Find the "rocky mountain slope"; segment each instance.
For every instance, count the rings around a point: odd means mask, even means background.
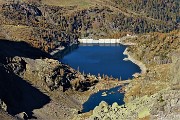
[[[60,63],[56,60],[52,59],[50,55],[44,52],[39,49],[32,47],[28,44],[24,42],[17,42],[0,39],[0,53],[1,57],[0,62],[0,82],[1,82],[0,86],[0,90],[1,108],[7,112],[12,115],[16,115],[22,112],[26,112],[30,119],[32,116],[32,112],[34,109],[38,109],[49,103],[54,97],[61,97],[57,94],[61,94],[64,91],[71,89],[77,91],[83,91],[87,90],[92,86],[96,84],[99,80],[95,77],[91,76],[86,76],[79,73],[68,66]],[[81,105],[75,105],[77,104],[72,102],[74,101],[70,99],[68,104],[72,104],[75,108],[80,109]],[[58,92],[53,93],[53,90],[57,90]],[[69,99],[63,98],[62,101]],[[51,96],[52,98],[48,97]]]
[[[180,95],[179,91],[180,87],[179,78],[180,56],[179,58],[180,51],[178,51],[173,54],[172,62],[169,66],[169,69],[165,69],[170,71],[167,74],[169,78],[165,80],[164,79],[166,78],[159,78],[159,80],[153,81],[153,78],[148,79],[141,79],[141,84],[138,79],[134,79],[126,88],[125,99],[126,103],[125,104],[120,106],[116,103],[113,103],[112,106],[107,104],[106,102],[101,102],[92,112],[90,118],[90,120],[99,119],[120,120],[118,119],[128,120],[132,120],[136,119],[141,120],[157,120],[161,119],[166,120],[178,120],[180,117],[179,113],[180,105],[180,101],[179,99]],[[86,118],[82,118],[86,115],[81,116],[76,119],[84,119]],[[167,84],[163,83],[163,81],[165,81],[169,83]],[[147,88],[152,86],[151,85],[151,84],[153,84],[153,88]],[[140,87],[138,83],[140,83],[142,87]],[[144,75],[145,78],[149,75]],[[161,87],[162,83],[165,86]],[[158,88],[159,90],[156,89]]]
[[[57,60],[53,59],[48,53],[44,52],[37,48],[32,47],[31,45],[25,42],[21,41],[13,41],[5,39],[0,39],[0,57],[1,55],[0,64],[0,109],[6,111],[7,113],[2,113],[2,116],[6,116],[8,120],[7,112],[8,113],[16,117],[14,119],[22,118],[35,119],[33,118],[44,119],[70,119],[80,111],[81,111],[83,102],[85,102],[91,94],[101,89],[109,88],[122,83],[119,83],[112,78],[105,78],[97,77],[93,75],[86,75],[82,74],[68,66],[61,63]],[[106,88],[107,83],[108,82],[112,84]],[[95,87],[91,87],[95,85]]]
[[[66,46],[72,43],[76,43],[78,37],[85,38],[97,38],[112,37],[121,36],[121,32],[136,33],[159,32],[168,32],[175,29],[179,28],[178,8],[179,2],[176,2],[171,4],[168,2],[161,4],[168,8],[167,6],[173,6],[169,11],[177,11],[173,14],[171,13],[172,21],[169,19],[163,19],[144,16],[143,14],[132,12],[130,10],[131,7],[122,7],[122,5],[117,3],[113,1],[105,1],[107,0],[99,1],[99,0],[92,2],[88,0],[85,2],[84,6],[78,5],[82,1],[78,1],[75,5],[73,0],[69,1],[70,3],[62,1],[62,5],[56,0],[52,2],[57,3],[56,6],[51,6],[49,1],[43,0],[39,2],[35,2],[33,1],[29,2],[25,0],[26,2],[19,1],[19,2],[15,0],[15,2],[8,2],[5,4],[1,4],[0,14],[1,16],[0,22],[1,26],[1,31],[7,39],[24,40],[30,43],[34,46],[40,48],[45,51],[49,52],[59,46]],[[155,13],[159,10],[157,10],[152,13]],[[127,6],[130,4],[126,2]],[[149,3],[146,4],[150,6]],[[174,4],[178,4],[174,6]]]
[[[7,119],[17,119],[21,118],[36,119],[84,119],[89,117],[93,119],[160,119],[159,115],[164,119],[168,119],[173,116],[175,120],[179,117],[179,90],[180,86],[179,71],[179,49],[180,45],[179,20],[179,1],[175,0],[171,1],[153,0],[149,2],[137,0],[128,1],[120,0],[97,0],[93,1],[87,0],[84,1],[80,0],[61,1],[55,0],[50,1],[46,0],[30,0],[32,1],[22,0],[6,1],[0,0],[0,67],[0,117]],[[69,66],[62,64],[48,54],[59,46],[67,48],[73,44],[78,44],[78,38],[118,38],[128,34],[137,34],[138,37],[124,41],[136,43],[136,46],[129,46],[127,52],[134,58],[145,64],[147,71],[143,74],[136,76],[129,85],[125,87],[125,105],[119,106],[115,103],[110,107],[106,103],[102,103],[88,114],[77,115],[82,107],[81,105],[88,99],[89,95],[101,89],[110,87],[121,84],[113,78],[102,78],[91,75],[85,75],[76,71]],[[107,81],[109,86],[107,87]]]

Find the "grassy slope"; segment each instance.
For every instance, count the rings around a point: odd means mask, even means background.
[[[46,0],[42,0],[43,5],[44,4],[56,6],[79,6],[81,8],[86,8],[91,6],[94,5],[94,2],[90,0],[50,0],[52,1]]]
[[[179,48],[180,44],[179,40],[180,36],[180,31],[176,30],[169,33],[158,33],[150,34],[151,37],[146,38],[142,36],[138,38],[136,42],[139,43],[137,44],[139,45],[130,47],[130,50],[131,54],[134,58],[139,60],[143,62],[146,66],[149,71],[145,74],[138,78],[135,78],[132,82],[128,87],[126,91],[125,98],[126,102],[130,100],[132,95],[133,96],[140,97],[146,95],[151,95],[156,93],[161,90],[169,87],[172,83],[170,72],[171,67],[172,63],[166,64],[158,64],[154,62],[145,63],[147,62],[145,61],[153,61],[155,56],[161,56],[165,54],[165,58],[172,58],[171,54]],[[141,48],[144,44],[145,48]],[[168,46],[167,48],[164,46]],[[147,51],[145,52],[142,51]]]

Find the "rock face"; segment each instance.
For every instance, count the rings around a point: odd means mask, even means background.
[[[26,79],[30,78],[34,80],[32,81],[40,81],[45,83],[50,89],[50,90],[54,90],[58,88],[60,88],[64,91],[70,88],[79,91],[77,90],[82,91],[86,90],[97,82],[97,78],[92,76],[89,77],[85,76],[78,72],[66,65],[62,64],[58,61],[53,59],[38,59],[34,60],[26,58],[22,58],[25,60],[26,64],[26,70],[24,75]]]
[[[26,70],[24,76],[24,77],[28,79],[29,78],[33,79],[35,81],[41,81],[41,82],[46,84],[51,90],[55,90],[54,89],[59,87],[60,83],[60,81],[61,81],[64,74],[60,74],[60,71],[63,70],[63,66],[56,60],[50,59],[37,59],[33,60],[33,59],[24,58],[24,59],[26,62]]]

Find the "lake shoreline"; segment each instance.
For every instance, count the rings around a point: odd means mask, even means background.
[[[107,91],[113,88],[118,86],[121,87],[119,86],[124,86],[124,84],[128,84],[130,81],[131,80],[117,81],[107,81],[102,79],[102,80],[99,81],[96,85],[91,87],[88,91],[84,91],[83,93],[74,92],[78,94],[76,95],[72,95],[81,105],[81,110],[78,111],[82,112],[80,111],[83,110],[83,105],[90,97],[92,95],[102,90],[107,90]],[[134,63],[139,66],[141,70],[141,73],[145,72],[143,71],[145,70],[140,67],[141,65],[138,62],[138,61],[132,58],[127,51],[128,47],[128,46],[135,45],[136,45],[135,43],[127,42],[122,42],[118,44],[120,44],[126,46],[125,50],[124,50],[123,54],[128,56],[128,60],[132,61]],[[65,48],[60,50],[53,55],[51,56],[58,58],[60,54],[64,53],[63,56],[66,53],[71,52],[69,51],[73,50],[74,46],[79,46],[78,45],[74,45],[74,44],[71,46],[69,46]],[[127,59],[126,57],[125,59]],[[129,82],[126,82],[127,81]]]
[[[83,110],[83,105],[86,101],[87,102],[91,95],[95,94],[103,90],[107,90],[107,91],[113,88],[117,87],[121,88],[120,87],[124,86],[124,85],[129,83],[131,80],[125,80],[121,81],[111,80],[110,81],[102,79],[103,80],[100,80],[97,84],[93,86],[88,90],[81,93],[78,94],[80,95],[73,95],[73,97],[77,99],[82,105],[81,106],[81,110]]]
[[[130,61],[137,65],[138,65],[141,70],[141,73],[134,73],[133,76],[135,77],[141,74],[142,74],[146,73],[147,69],[145,65],[146,64],[144,64],[140,61],[139,61],[132,57],[133,56],[129,54],[131,53],[128,52],[128,46],[137,45],[136,43],[130,42],[125,42],[121,41],[120,44],[127,46],[127,47],[124,51],[123,54],[127,56],[127,58],[122,59],[125,61]]]
[[[123,53],[125,55],[127,55],[127,58],[124,58],[125,61],[129,61],[128,60],[133,62],[135,64],[139,66],[141,70],[141,73],[139,74],[145,74],[147,70],[146,65],[145,67],[145,63],[144,65],[141,61],[139,61],[132,57],[128,51],[128,46]],[[135,76],[139,73],[135,73],[135,74],[132,75]]]
[[[58,59],[59,61],[59,57],[61,59],[62,58],[67,54],[78,47],[79,45],[80,44],[72,43],[74,44],[70,44],[70,46],[65,46],[67,47],[62,46],[64,47],[60,46],[58,47],[50,53],[49,53],[54,59]]]

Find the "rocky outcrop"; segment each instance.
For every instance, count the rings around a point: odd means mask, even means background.
[[[86,90],[91,86],[98,82],[96,77],[94,76],[83,75],[68,66],[61,63],[57,60],[52,59],[51,56],[40,50],[35,48],[24,42],[14,42],[6,40],[0,40],[0,50],[1,50],[0,54],[1,56],[0,63],[8,68],[8,70],[12,72],[23,79],[29,80],[30,83],[37,84],[43,84],[42,87],[43,85],[47,91],[48,89],[53,90],[59,88],[63,91],[67,90],[67,89],[71,88],[75,90],[82,91]],[[22,51],[23,48],[23,53]]]
[[[25,70],[26,70],[26,62],[20,57],[16,56],[10,61],[12,62],[9,62],[7,66],[10,68],[11,68],[12,71],[16,74],[20,76],[22,76],[23,75]]]
[[[60,83],[60,81],[61,81],[64,74],[61,73],[63,70],[64,72],[63,67],[57,60],[49,59],[35,59],[35,60],[27,58],[24,58],[24,59],[26,63],[26,70],[24,76],[26,78],[30,80],[31,81],[38,81],[36,82],[41,81],[39,82],[44,83],[52,90],[54,90],[54,89],[59,87]]]
[[[90,118],[90,120],[121,120],[119,119],[126,120],[130,120],[146,118],[154,120],[160,120],[158,119],[168,120],[173,118],[173,120],[179,119],[180,115],[179,114],[180,104],[180,100],[178,99],[180,96],[180,92],[176,90],[165,90],[153,95],[149,97],[147,96],[143,96],[145,97],[138,98],[124,105],[119,106],[117,103],[113,103],[112,106],[103,101],[98,106],[97,105],[93,111],[92,115]]]
[[[85,76],[78,72],[66,65],[62,64],[57,60],[51,59],[38,59],[34,60],[26,58],[22,58],[25,60],[26,64],[25,78],[29,79],[30,77],[32,81],[37,81],[45,82],[46,85],[52,90],[59,88],[63,90],[64,91],[67,89],[71,88],[78,91],[82,91],[86,90],[93,85],[98,82],[97,78],[92,76]]]
[[[15,116],[21,119],[24,120],[28,119],[28,115],[24,112],[22,112],[18,114]]]

